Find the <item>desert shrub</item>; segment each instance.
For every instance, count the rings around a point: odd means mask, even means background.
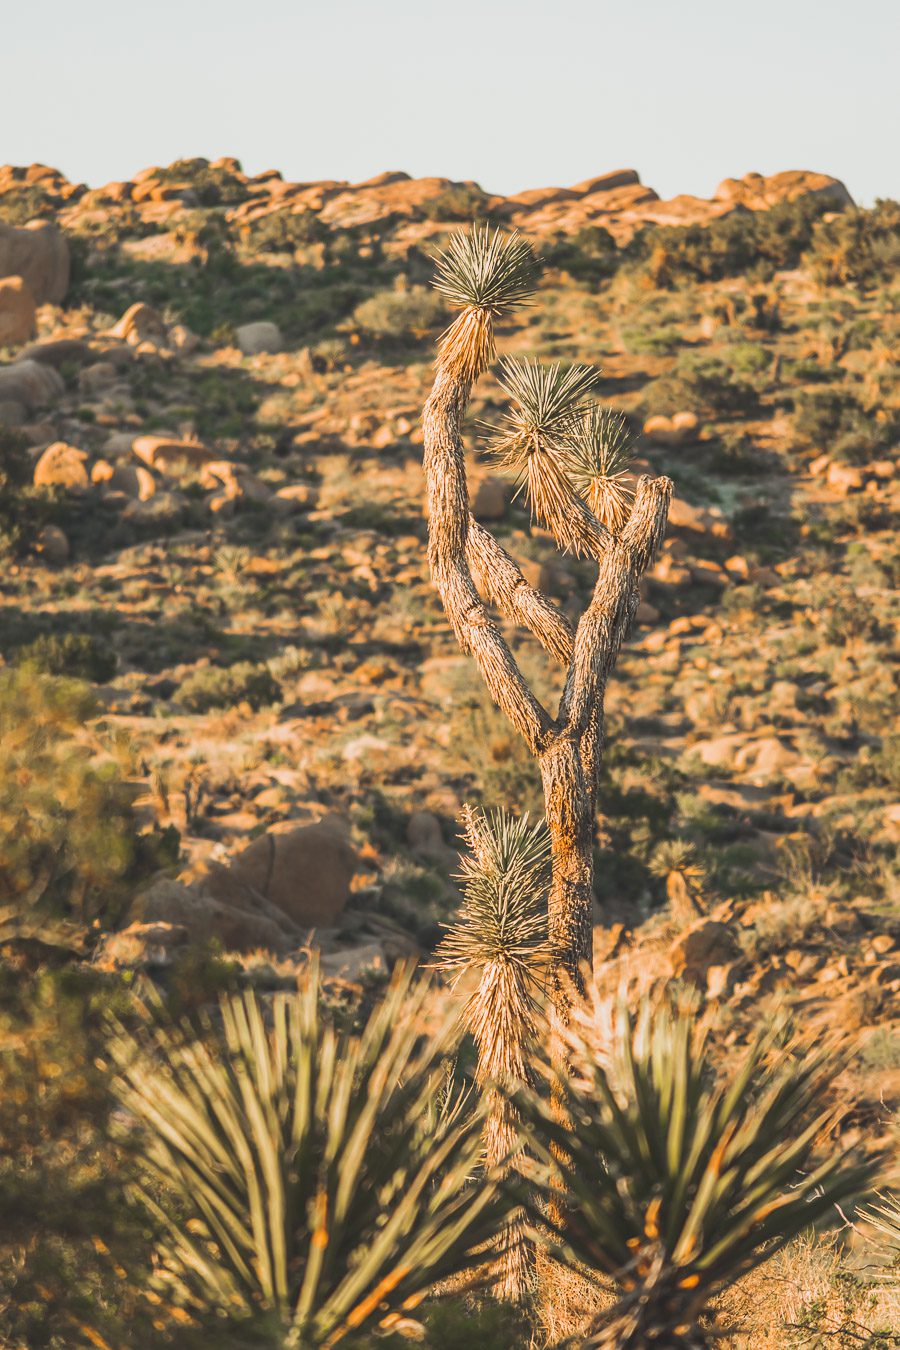
[[[895,443],[900,432],[900,413],[866,407],[850,389],[829,387],[799,392],[795,400],[794,425],[795,432],[813,446],[851,463],[864,463],[878,457]]]
[[[724,360],[698,353],[688,352],[680,356],[672,372],[652,382],[644,393],[644,406],[649,413],[670,413],[683,410],[706,414],[729,416],[753,411],[757,398],[755,389]]]
[[[150,1269],[151,1241],[144,1217],[127,1203],[126,1192],[135,1177],[128,1151],[110,1145],[107,1126],[114,1104],[102,1065],[105,1019],[111,1008],[127,1011],[125,990],[84,966],[40,974],[26,980],[20,968],[7,962],[0,963],[0,1246],[0,1345],[35,1350],[67,1350],[76,1345],[158,1346],[163,1340],[146,1315],[153,1313],[135,1279],[123,1278],[123,1258],[135,1273]]]
[[[493,220],[496,216],[507,214],[501,207],[500,212],[491,208],[491,196],[475,184],[453,184],[423,204],[420,209],[426,219],[434,221],[456,221],[469,223],[475,220]]]
[[[189,183],[198,206],[209,207],[235,205],[246,200],[248,193],[247,187],[236,173],[225,166],[213,167],[208,160],[198,157],[176,161],[168,167],[159,170],[156,176],[162,184],[174,184]]]
[[[218,707],[228,707],[246,702],[254,711],[280,700],[282,687],[266,665],[243,661],[229,667],[203,666],[185,678],[178,687],[173,698],[191,712],[202,713]]]
[[[33,464],[27,452],[27,440],[17,432],[0,425],[0,555],[20,555],[33,544],[42,525],[46,523],[52,513],[52,498],[46,491],[32,487]]]
[[[815,222],[825,212],[833,209],[833,203],[812,197],[803,197],[792,201],[780,203],[768,210],[753,212],[740,208],[707,224],[696,224],[685,227],[656,227],[642,231],[627,249],[638,271],[655,286],[666,288],[697,281],[715,281],[725,277],[747,273],[766,280],[778,270],[796,267],[812,241]]]
[[[381,291],[362,302],[354,311],[353,320],[358,327],[379,338],[403,339],[424,337],[440,326],[446,320],[446,310],[442,300],[426,287],[413,286],[406,290],[398,289]]]
[[[0,672],[0,895],[3,901],[2,939],[25,940],[50,946],[83,943],[86,936],[79,925],[116,915],[140,877],[175,858],[178,836],[172,832],[140,835],[133,807],[134,789],[127,775],[135,769],[130,748],[115,739],[96,721],[99,710],[86,686],[73,680],[53,679],[28,666]]]
[[[542,257],[547,266],[554,267],[566,272],[576,280],[595,283],[614,275],[622,256],[612,235],[601,226],[586,226],[572,235],[559,234],[542,248]]]
[[[0,221],[11,226],[21,226],[33,219],[51,216],[57,208],[58,200],[38,184],[22,184],[21,186],[8,189],[0,195]]]
[[[99,683],[106,683],[115,673],[117,662],[116,654],[110,644],[89,634],[68,633],[63,635],[44,634],[19,649],[16,654],[16,663],[30,665],[43,674],[63,676]]]
[[[252,252],[292,253],[300,247],[319,242],[327,238],[329,231],[315,212],[308,210],[298,212],[283,209],[268,214],[249,223],[246,230],[245,245]]]
[[[772,363],[772,355],[762,344],[743,341],[737,341],[727,345],[722,354],[723,358],[732,369],[740,374],[752,376],[757,375],[768,369]]]
[[[848,211],[819,223],[814,232],[807,259],[815,278],[825,286],[853,285],[866,289],[895,282],[900,268],[900,203],[892,200],[879,200],[871,210]]]

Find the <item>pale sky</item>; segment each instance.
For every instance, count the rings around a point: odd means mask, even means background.
[[[615,168],[632,167],[664,197],[683,191],[709,196],[723,177],[798,168],[821,170],[841,178],[860,203],[900,194],[899,5],[893,0],[466,0],[61,0],[3,0],[0,161],[48,163],[93,186],[184,156],[235,154],[249,173],[278,167],[287,179],[363,179],[386,169],[475,180],[497,193],[571,183]]]

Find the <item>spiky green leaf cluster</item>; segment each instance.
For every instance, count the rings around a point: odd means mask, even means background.
[[[440,965],[455,975],[481,969],[490,962],[501,961],[521,966],[531,978],[546,947],[547,926],[545,900],[548,881],[549,839],[544,823],[530,824],[527,814],[519,819],[499,811],[476,814],[468,810],[463,819],[469,853],[462,856],[460,877],[464,885],[464,897],[457,920],[439,948]]]
[[[456,1046],[447,1025],[426,1036],[430,997],[424,985],[398,977],[359,1035],[341,1034],[322,1017],[316,971],[297,995],[275,997],[270,1019],[252,993],[222,1003],[223,1038],[209,1024],[201,1040],[152,1021],[138,1038],[121,1030],[113,1044],[121,1101],[143,1128],[150,1190],[167,1189],[178,1197],[180,1212],[174,1219],[145,1197],[167,1235],[160,1252],[161,1280],[173,1301],[181,1301],[205,1318],[231,1318],[275,1328],[278,1345],[324,1348],[413,1306],[432,1285],[479,1262],[472,1250],[491,1239],[508,1214],[507,1202],[490,1176],[468,1185],[481,1155],[481,1113],[441,1113],[436,1106],[447,1057]]]
[[[581,415],[585,412],[596,376],[594,368],[579,365],[564,368],[557,364],[550,366],[509,357],[501,363],[498,379],[512,403],[499,428],[489,428],[489,451],[499,467],[517,474],[527,495],[534,516],[550,529],[561,548],[597,556],[605,543],[602,530],[575,491],[567,467],[567,445]]]
[[[557,1235],[570,1258],[618,1280],[623,1299],[585,1345],[672,1349],[703,1344],[697,1320],[715,1293],[766,1258],[866,1184],[872,1168],[847,1164],[842,1153],[832,1150],[820,1161],[813,1154],[835,1116],[822,1102],[842,1061],[827,1049],[780,1042],[778,1032],[764,1032],[750,1046],[730,1083],[717,1078],[703,1041],[688,1014],[645,1008],[635,1024],[623,1007],[611,1047],[597,1008],[576,1017],[567,1036],[572,1075],[552,1075],[559,1101],[554,1111],[537,1093],[521,1092],[515,1098],[531,1148],[568,1192]]]
[[[574,424],[566,437],[565,450],[566,467],[574,487],[586,501],[598,519],[614,533],[618,533],[626,521],[633,494],[625,479],[631,460],[631,446],[627,422],[624,413],[593,403]]]
[[[506,235],[498,228],[492,231],[486,224],[481,227],[476,225],[467,231],[458,231],[451,236],[446,248],[437,255],[435,288],[455,308],[477,308],[497,315],[523,304],[533,292],[540,270],[538,261],[529,243],[516,233]]]
[[[579,418],[585,411],[597,374],[594,368],[582,365],[565,367],[509,357],[500,362],[498,381],[512,403],[499,429],[494,431],[491,449],[500,466],[520,472],[525,469],[528,456],[543,450],[564,454]]]

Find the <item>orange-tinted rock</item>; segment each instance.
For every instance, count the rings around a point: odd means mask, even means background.
[[[36,303],[60,303],[65,297],[69,280],[69,247],[64,235],[55,225],[44,222],[32,222],[19,229],[0,222],[0,276],[19,276],[25,281]]]
[[[35,327],[35,302],[34,297],[27,283],[19,276],[0,277],[0,347],[18,346],[27,341],[33,336]]]

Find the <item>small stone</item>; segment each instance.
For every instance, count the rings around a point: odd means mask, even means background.
[[[258,321],[239,326],[235,331],[235,337],[238,347],[243,354],[249,356],[267,353],[272,354],[280,352],[283,348],[283,339],[280,329],[273,321]]]

